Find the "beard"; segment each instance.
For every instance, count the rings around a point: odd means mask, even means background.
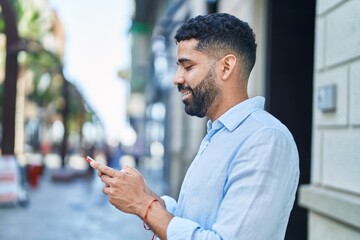
[[[216,76],[215,70],[212,66],[206,75],[198,84],[195,88],[187,87],[182,85],[178,85],[179,91],[183,89],[190,90],[192,97],[189,99],[183,101],[185,105],[185,112],[192,116],[196,116],[201,118],[206,116],[207,112],[217,96],[218,96],[220,91],[218,87],[215,82]]]

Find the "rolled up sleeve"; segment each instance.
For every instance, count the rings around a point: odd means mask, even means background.
[[[174,215],[176,210],[177,204],[176,200],[169,196],[165,195],[160,197],[162,198],[160,199],[164,200],[166,208],[166,210],[170,212],[170,213]]]

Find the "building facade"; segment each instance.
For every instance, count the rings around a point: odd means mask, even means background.
[[[360,240],[360,157],[359,153],[360,141],[360,17],[360,2],[355,0],[349,1],[332,1],[318,0],[316,9],[314,89],[312,144],[311,184],[301,186],[299,204],[309,210],[309,240],[326,239],[332,240],[339,239]]]

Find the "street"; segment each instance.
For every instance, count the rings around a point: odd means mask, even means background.
[[[68,182],[52,181],[51,177],[51,172],[47,171],[41,178],[38,187],[29,189],[30,202],[27,207],[0,207],[0,240],[70,240],[74,239],[79,240],[83,239],[90,240],[104,239],[105,240],[136,240],[151,239],[152,235],[152,231],[146,231],[143,227],[142,221],[138,217],[121,213],[109,203],[106,196],[102,192],[102,184],[97,177],[81,177]]]

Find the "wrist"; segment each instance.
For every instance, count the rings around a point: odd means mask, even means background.
[[[138,205],[137,204],[138,208],[136,212],[136,215],[140,217],[142,219],[144,219],[144,217],[146,213],[148,210],[149,205],[152,204],[153,200],[155,199],[157,199],[151,196],[148,196],[142,200]]]
[[[144,229],[149,230],[153,230],[154,234],[152,239],[154,239],[155,234],[161,239],[166,239],[167,229],[169,223],[174,216],[170,213],[163,207],[163,203],[160,198],[152,198],[149,203],[147,207],[143,217],[142,216],[143,221],[143,225]]]
[[[152,206],[158,202],[158,199],[154,198],[148,205],[144,214],[143,219],[143,227],[147,230],[151,230],[151,228],[147,226],[147,222],[148,218],[147,220],[150,211],[151,211]]]

